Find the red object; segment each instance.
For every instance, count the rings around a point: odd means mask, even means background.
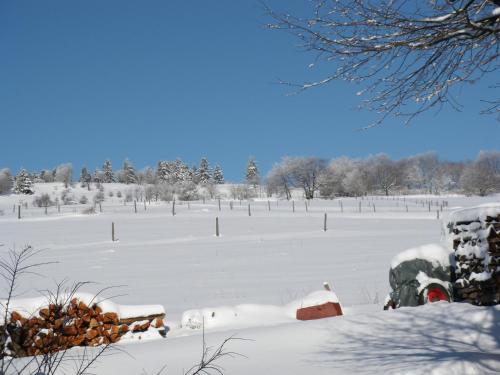
[[[296,313],[296,320],[312,320],[325,318],[338,316],[343,315],[341,307],[339,303],[328,302],[324,304],[298,309]]]
[[[449,301],[449,300],[446,294],[441,289],[437,288],[431,288],[430,290],[429,288],[427,295],[427,299],[429,303],[441,301]]]

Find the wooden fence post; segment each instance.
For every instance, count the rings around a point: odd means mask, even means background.
[[[21,219],[21,205],[18,205],[18,219]]]
[[[175,197],[172,202],[172,216],[175,216],[176,212],[175,211]]]
[[[216,217],[216,237],[219,237],[220,236],[219,227],[219,219],[220,218]]]
[[[325,211],[324,216],[324,227],[323,229],[325,233],[327,230],[327,214]]]
[[[251,206],[252,205],[248,204],[248,216],[251,216]]]

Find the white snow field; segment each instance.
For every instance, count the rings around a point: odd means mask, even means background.
[[[225,374],[441,374],[484,374],[500,372],[500,307],[480,307],[456,303],[438,303],[421,307],[382,312],[384,297],[389,290],[388,275],[391,259],[402,250],[426,244],[442,242],[443,223],[437,217],[438,205],[427,206],[420,201],[449,202],[439,218],[454,208],[498,202],[499,196],[482,198],[457,196],[372,197],[360,199],[313,200],[306,209],[303,199],[293,202],[261,199],[250,202],[233,201],[234,209],[230,211],[229,198],[222,199],[220,212],[217,201],[177,202],[173,217],[171,203],[161,202],[137,203],[137,214],[132,203],[123,204],[122,199],[108,196],[109,189],[125,191],[125,186],[114,184],[105,187],[106,200],[102,205],[103,212],[90,215],[81,212],[91,204],[62,206],[60,214],[55,207],[49,207],[47,214],[31,205],[33,196],[0,196],[0,251],[2,256],[11,248],[21,249],[26,243],[43,250],[37,261],[58,262],[40,268],[41,276],[27,275],[17,290],[22,298],[39,296],[38,290],[50,289],[60,280],[97,282],[85,287],[83,292],[95,293],[103,287],[118,286],[106,293],[118,304],[163,305],[170,330],[165,338],[149,334],[139,340],[125,340],[119,344],[129,355],[119,353],[101,358],[92,371],[97,374],[155,374],[166,364],[162,374],[182,374],[201,358],[202,332],[198,324],[186,324],[189,318],[205,320],[205,341],[213,348],[232,335],[248,340],[229,341],[227,349],[246,356],[226,357],[220,362]],[[345,316],[306,322],[294,320],[294,308],[308,304],[312,298],[329,299],[324,293],[309,295],[323,289],[323,282],[329,282],[342,305]],[[63,187],[55,184],[38,184],[35,191],[59,194]],[[21,198],[30,204],[19,220],[14,209]],[[73,191],[76,198],[85,193],[91,202],[95,192],[76,187]],[[117,241],[111,242],[111,222],[115,224]],[[215,236],[215,217],[220,223],[220,237]],[[327,215],[327,232],[323,230],[325,211]]]

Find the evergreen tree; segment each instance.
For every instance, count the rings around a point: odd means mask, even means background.
[[[189,180],[189,168],[183,163],[181,159],[177,159],[174,163],[174,175],[175,183],[180,183],[185,182]]]
[[[259,184],[260,182],[260,176],[259,171],[254,158],[252,156],[247,163],[246,174],[246,182],[251,185],[255,186]]]
[[[109,160],[105,160],[104,164],[103,165],[104,180],[102,182],[106,183],[110,183],[115,182],[115,178],[113,172],[111,163]]]
[[[124,162],[123,166],[124,182],[127,184],[133,184],[137,183],[137,179],[134,168],[130,161],[127,158]]]
[[[224,183],[224,179],[223,172],[220,166],[218,165],[216,165],[214,169],[213,175],[213,179],[215,184],[222,184]]]
[[[159,182],[163,183],[166,182],[166,163],[163,161],[158,161],[156,171],[156,176]]]
[[[198,174],[198,170],[196,166],[194,164],[191,169],[189,171],[189,178],[193,183],[197,184],[199,183]]]
[[[18,194],[32,194],[34,193],[32,185],[33,185],[28,173],[25,169],[22,169],[16,177],[14,192]]]
[[[85,186],[90,187],[90,184],[92,180],[92,176],[89,173],[86,167],[83,167],[81,171],[80,178],[80,182],[82,186]]]
[[[208,160],[205,157],[201,159],[199,167],[197,171],[197,175],[199,183],[202,184],[207,184],[210,182],[211,178]]]

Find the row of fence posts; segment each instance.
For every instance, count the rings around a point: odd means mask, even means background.
[[[448,201],[435,201],[429,200],[423,201],[415,200],[414,204],[425,206],[427,203],[428,212],[431,212],[431,205],[437,205],[442,213],[444,207],[448,207]],[[175,211],[176,202],[174,197],[172,203],[172,216],[176,216],[176,209]],[[366,199],[371,201],[379,199],[383,199],[388,200],[389,198],[380,197],[374,196]],[[358,204],[358,211],[362,213],[362,205],[361,201],[365,200],[366,197],[362,197]],[[218,210],[222,212],[221,199],[217,197],[218,203]],[[376,208],[374,202],[368,202],[368,206],[372,206],[374,212],[376,212]],[[344,212],[343,202],[339,199],[340,211]],[[137,213],[137,200],[134,200],[134,212]],[[305,202],[305,211],[308,212],[309,204],[307,200]],[[292,212],[295,212],[295,201],[292,199]],[[229,201],[230,210],[233,210],[233,201]],[[271,203],[268,199],[268,211],[271,211]],[[21,211],[20,204],[18,210],[18,218],[21,219],[20,209]],[[147,211],[146,199],[144,199],[144,210]],[[99,204],[99,210],[102,214],[102,206],[100,201]],[[251,209],[249,203],[248,216],[251,216]],[[407,204],[405,204],[406,213],[410,211]],[[402,200],[398,197],[392,197],[391,200]],[[17,211],[15,203],[13,206],[13,212]],[[58,213],[60,213],[60,204],[57,204]],[[276,199],[276,206],[279,207],[279,201]],[[27,201],[23,204],[27,210]],[[188,208],[190,210],[190,202],[187,202]],[[406,198],[403,196],[403,202],[406,202]],[[45,208],[45,214],[48,214],[46,206]],[[240,198],[239,202],[242,206],[242,201]],[[205,204],[205,198],[203,198],[203,204]],[[94,203],[94,210],[96,207],[96,203]],[[126,200],[124,200],[124,205],[126,205]],[[399,208],[399,203],[396,204]],[[437,214],[438,218],[439,214]]]
[[[216,237],[220,237],[219,217],[215,217],[215,235]],[[111,224],[111,232],[112,242],[114,242],[118,240],[115,236],[115,224],[113,221]],[[324,215],[323,224],[323,231],[326,232],[327,230],[327,214],[325,211]],[[250,215],[250,210],[249,213]]]

